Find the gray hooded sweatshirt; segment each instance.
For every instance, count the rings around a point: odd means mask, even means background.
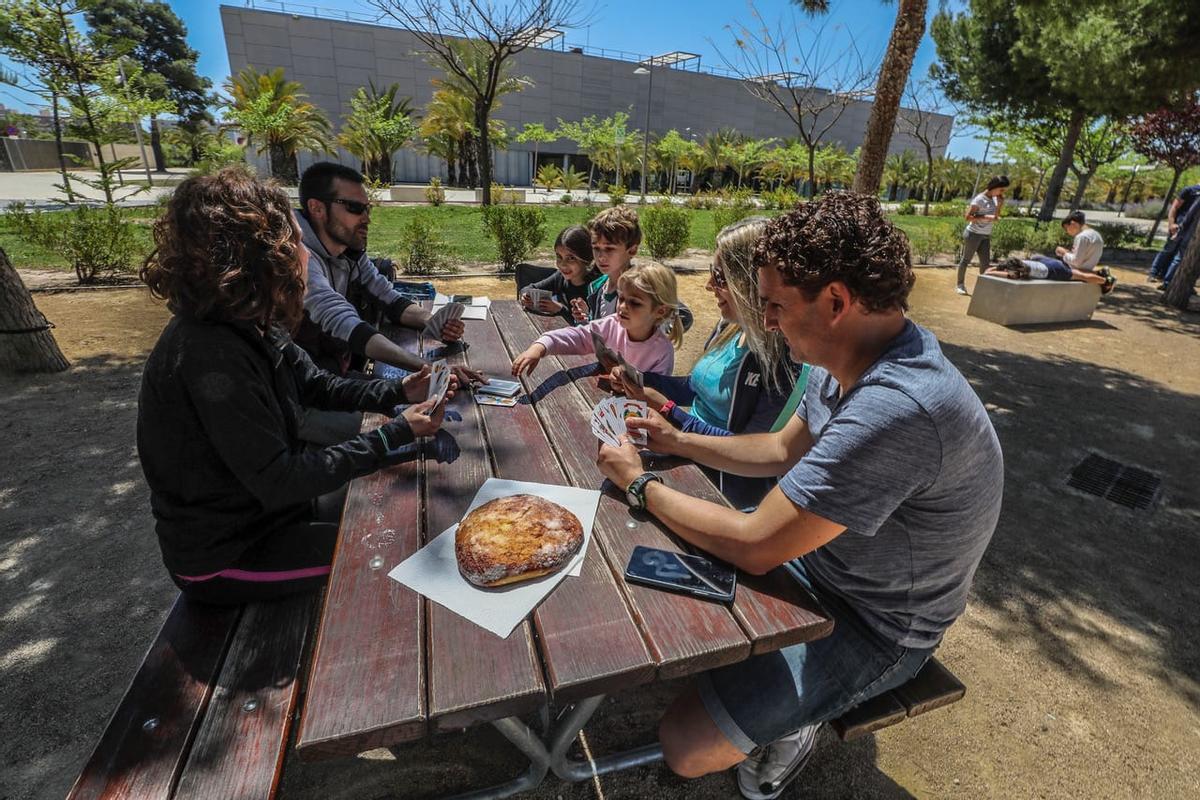
[[[367,341],[379,331],[374,326],[362,319],[358,309],[347,299],[352,283],[367,295],[375,298],[384,308],[389,319],[399,323],[401,313],[412,303],[400,295],[363,252],[347,250],[336,258],[331,256],[301,211],[297,211],[296,216],[302,232],[302,241],[310,253],[304,306],[307,316],[328,335],[347,343],[353,353],[363,355]]]

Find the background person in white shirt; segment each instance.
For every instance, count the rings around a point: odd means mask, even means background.
[[[984,273],[990,265],[990,236],[994,222],[999,219],[1004,202],[1004,194],[1011,181],[1006,176],[994,176],[987,183],[984,191],[973,198],[964,216],[968,223],[963,235],[963,250],[958,265],[956,288],[957,294],[967,295],[964,281],[967,266],[973,257],[978,253],[980,274]]]

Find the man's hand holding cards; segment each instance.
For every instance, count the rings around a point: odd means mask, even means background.
[[[604,399],[594,407],[591,420],[592,431],[600,441],[615,447],[620,446],[620,437],[625,434],[632,443],[644,446],[647,442],[644,432],[630,431],[626,425],[626,419],[633,417],[644,418],[648,415],[646,403],[639,401],[615,397]]]
[[[433,401],[432,408],[436,409],[442,404],[450,387],[451,379],[451,371],[446,361],[442,359],[437,361],[432,364],[427,401]]]
[[[445,330],[447,323],[461,320],[465,309],[463,304],[455,302],[450,302],[436,310],[430,317],[423,330],[423,335],[444,341],[454,341],[462,336],[448,336]]]

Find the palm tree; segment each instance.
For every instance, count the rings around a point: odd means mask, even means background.
[[[363,172],[375,180],[390,184],[392,180],[392,162],[395,152],[405,146],[416,133],[416,126],[412,120],[411,98],[398,98],[399,84],[392,84],[383,91],[379,91],[371,80],[368,87],[360,87],[350,100],[351,112],[345,116],[342,130],[337,142],[363,162]]]
[[[446,161],[448,172],[447,184],[451,186],[475,186],[477,182],[476,161],[477,155],[474,146],[473,112],[470,99],[448,89],[438,89],[433,94],[419,128],[419,132],[427,152]]]
[[[773,143],[777,140],[773,138],[764,140],[747,139],[728,147],[728,162],[734,169],[737,176],[737,185],[740,189],[745,176],[765,161],[768,157],[767,146]]]
[[[169,144],[182,148],[185,152],[184,165],[192,168],[202,159],[205,149],[209,147],[217,140],[218,136],[205,119],[201,118],[192,120],[183,120],[163,132],[163,138]]]
[[[835,184],[842,186],[849,185],[853,178],[855,167],[855,159],[836,144],[831,143],[817,150],[816,166],[818,181],[823,184],[825,191],[833,188]]]
[[[886,159],[883,175],[888,185],[888,200],[893,202],[896,198],[898,189],[901,185],[907,185],[913,178],[919,168],[916,157],[908,149],[901,152],[893,154]]]
[[[302,150],[330,152],[331,125],[328,119],[318,107],[309,102],[301,84],[284,78],[284,69],[278,68],[266,73],[260,73],[253,67],[246,67],[237,75],[226,80],[224,88],[229,97],[223,104],[228,121],[245,133],[249,144],[255,144],[257,153],[269,152],[270,174],[282,183],[295,184],[298,180],[297,154]]]
[[[713,170],[713,178],[710,182],[711,188],[717,188],[723,179],[724,173],[729,165],[729,148],[741,141],[742,136],[734,130],[722,129],[705,135],[701,145],[703,167]]]

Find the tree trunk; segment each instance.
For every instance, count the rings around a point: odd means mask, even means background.
[[[1152,246],[1157,230],[1173,198],[1178,182],[1183,171],[1175,167],[1171,186],[1164,197],[1164,201],[1149,233],[1146,240],[1146,246]]]
[[[37,309],[29,292],[4,251],[0,248],[0,372],[60,372],[71,366],[56,343],[48,323]]]
[[[1175,274],[1171,279],[1164,301],[1168,305],[1180,310],[1187,310],[1193,287],[1200,276],[1200,236],[1193,235],[1176,270]]]
[[[923,215],[927,217],[929,216],[930,197],[933,192],[933,174],[932,151],[931,146],[926,145],[927,164],[926,179],[923,195],[924,204]]]
[[[292,186],[298,184],[298,168],[296,155],[288,153],[282,145],[272,144],[268,147],[271,176],[283,185]]]
[[[1082,202],[1087,188],[1096,171],[1093,169],[1083,174],[1078,181],[1076,191],[1071,203],[1071,210],[1077,210]]]
[[[477,154],[479,170],[479,179],[482,191],[482,206],[489,206],[492,202],[491,194],[492,170],[490,143],[490,133],[488,129],[489,104],[477,102],[475,106],[475,124],[478,131],[477,142]]]
[[[815,146],[810,144],[807,148],[808,152],[808,178],[807,195],[810,201],[813,198],[816,184],[815,179]]]
[[[1063,189],[1068,169],[1073,161],[1075,148],[1085,120],[1085,113],[1081,110],[1076,108],[1072,113],[1064,141],[1062,152],[1051,176],[1038,218],[1039,222],[1047,222],[1053,219],[1055,210]]]
[[[67,169],[63,145],[61,123],[59,111],[59,100],[57,92],[52,92],[52,113],[57,155],[60,167],[60,171],[63,181],[63,187],[68,203],[72,203],[75,199]]]
[[[853,187],[853,191],[877,196],[881,184],[885,162],[902,94],[910,73],[916,50],[924,33],[927,0],[900,0],[896,20],[880,72]]]
[[[150,129],[151,147],[155,161],[155,171],[161,173],[167,172],[166,159],[162,146],[160,131],[156,115],[151,114],[150,117]]]

